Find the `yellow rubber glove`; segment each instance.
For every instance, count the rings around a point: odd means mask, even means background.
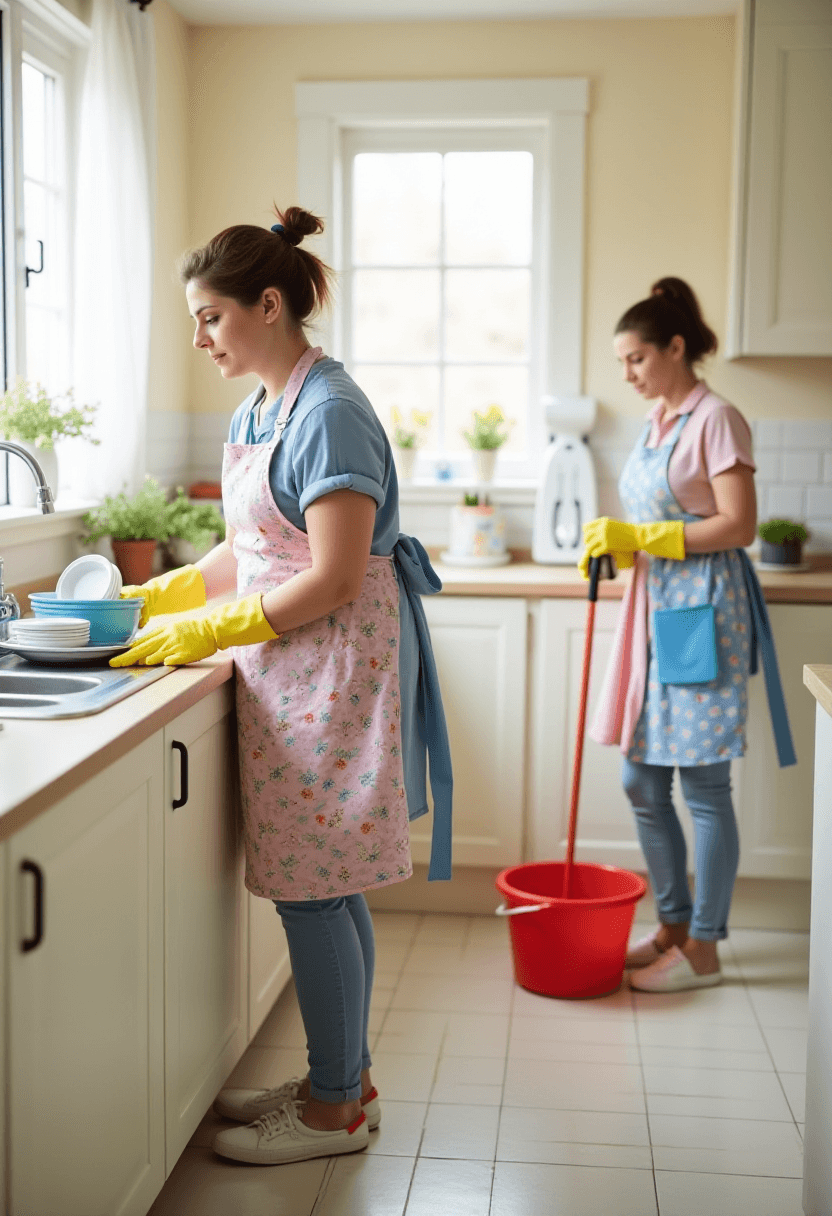
[[[255,593],[248,597],[223,606],[201,618],[189,619],[155,629],[135,641],[129,650],[111,659],[109,666],[122,667],[136,665],[180,665],[196,662],[232,645],[245,645],[273,640],[280,636],[275,633],[263,613],[260,593]]]
[[[600,517],[584,525],[583,532],[586,549],[579,565],[584,577],[588,578],[589,557],[599,557],[605,553],[612,552],[620,569],[630,566],[634,563],[620,560],[623,553],[631,554],[640,549],[655,556],[679,560],[685,559],[684,530],[684,521],[659,521],[650,523],[636,524],[604,517]]]
[[[140,627],[146,623],[150,616],[175,612],[190,611],[206,605],[206,590],[201,571],[194,565],[187,565],[166,574],[153,579],[142,585],[132,585],[123,587],[119,598],[143,598],[145,602],[142,608],[140,618]]]

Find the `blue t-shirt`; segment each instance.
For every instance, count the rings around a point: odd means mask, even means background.
[[[398,485],[390,442],[368,399],[339,362],[328,357],[312,365],[270,464],[269,477],[274,500],[281,513],[297,527],[305,532],[304,511],[317,499],[335,490],[350,489],[374,498],[377,508],[371,553],[378,556],[391,555],[399,534]],[[234,411],[229,430],[228,443],[258,444],[272,442],[283,397],[263,408],[260,426],[255,426],[255,403],[262,399],[265,391],[261,385]]]
[[[378,556],[391,556],[399,536],[398,484],[392,450],[384,429],[366,397],[339,362],[327,357],[311,366],[269,466],[269,480],[275,503],[285,518],[306,533],[304,511],[317,499],[335,490],[349,489],[371,496],[377,505],[371,553]],[[418,722],[416,705],[419,670],[419,642],[413,613],[399,581],[400,642],[399,647],[402,753],[409,816],[411,820],[427,813],[423,742],[425,727]],[[260,426],[255,426],[255,404],[265,395],[262,384],[234,411],[229,430],[228,443],[257,444],[272,442],[283,397],[262,410]]]

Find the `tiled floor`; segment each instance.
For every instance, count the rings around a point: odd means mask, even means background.
[[[377,973],[371,1023],[372,1076],[382,1099],[382,1124],[365,1153],[278,1167],[252,1167],[221,1160],[209,1148],[215,1130],[227,1124],[208,1113],[152,1209],[152,1216],[468,1216],[802,1216],[802,1126],[805,1086],[808,937],[801,934],[737,931],[720,947],[726,980],[720,988],[666,996],[634,993],[627,988],[597,1001],[569,1002],[534,995],[514,985],[506,924],[489,918],[376,913]],[[282,996],[228,1083],[266,1087],[306,1071],[305,1040],[292,986]]]

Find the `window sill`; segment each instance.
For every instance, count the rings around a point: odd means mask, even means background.
[[[56,500],[54,514],[43,515],[38,508],[24,508],[12,506],[0,506],[0,547],[4,541],[15,545],[27,542],[35,542],[80,531],[80,520],[85,513],[100,504],[90,500],[64,498]]]
[[[507,506],[534,506],[538,480],[526,478],[520,479],[503,478],[485,484],[479,483],[473,478],[459,478],[449,481],[438,481],[434,478],[417,478],[406,481],[399,481],[399,499],[403,505],[455,505],[461,502],[464,494],[485,493],[491,503]]]

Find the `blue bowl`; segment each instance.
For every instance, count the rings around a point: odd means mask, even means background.
[[[90,621],[90,644],[120,644],[132,641],[138,631],[143,598],[139,597],[115,600],[85,600],[59,599],[53,593],[31,593],[29,598],[36,617],[77,617]]]

